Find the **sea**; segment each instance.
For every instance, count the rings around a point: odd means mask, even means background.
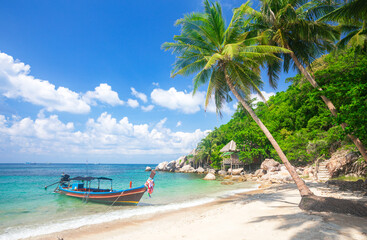
[[[139,187],[145,183],[151,173],[145,171],[146,166],[156,167],[155,165],[137,164],[40,164],[0,164],[0,240],[18,239],[77,228],[85,225],[101,223],[147,214],[152,214],[196,206],[208,203],[223,197],[256,189],[258,184],[251,182],[239,182],[232,185],[222,185],[220,180],[206,181],[202,179],[205,175],[197,174],[160,172],[156,173],[154,191],[150,197],[146,192],[137,206],[113,206],[84,201],[53,192],[57,185],[49,187],[45,191],[45,186],[58,181],[62,173],[68,174],[72,177],[81,176],[107,177],[113,179],[113,189],[128,189],[131,181],[133,187]],[[110,188],[110,181],[101,183],[101,187]],[[97,183],[92,183],[92,187],[97,186]]]

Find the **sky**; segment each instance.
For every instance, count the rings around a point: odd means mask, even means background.
[[[102,1],[96,0],[60,1],[36,0],[16,0],[8,1],[0,0],[0,163],[19,163],[28,162],[51,163],[83,163],[87,161],[93,163],[154,163],[173,160],[190,152],[211,130],[229,121],[236,108],[237,102],[231,102],[224,106],[222,119],[216,115],[213,103],[204,111],[205,85],[193,97],[192,92],[192,76],[169,78],[176,57],[160,48],[164,42],[172,42],[174,34],[179,34],[179,29],[173,23],[187,13],[200,11],[204,8],[201,0],[172,1],[166,0]],[[267,85],[266,73],[261,73],[264,81],[263,94],[268,97],[286,89],[285,77],[294,76],[294,72],[282,74],[276,90]],[[228,23],[233,9],[246,1],[232,0],[221,0],[223,11]]]

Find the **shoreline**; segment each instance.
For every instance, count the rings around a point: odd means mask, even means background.
[[[294,184],[281,184],[269,187],[263,185],[259,189],[220,198],[212,202],[201,205],[151,214],[146,214],[99,224],[87,225],[74,229],[26,238],[34,240],[49,239],[62,239],[66,240],[73,239],[147,239],[218,239],[222,238],[241,239],[267,239],[271,238],[282,239],[367,239],[367,218],[330,213],[308,213],[299,209],[300,196]],[[310,187],[317,194],[322,195],[323,184],[317,184]]]

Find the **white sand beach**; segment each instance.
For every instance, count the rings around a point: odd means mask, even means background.
[[[241,239],[275,239],[279,240],[314,239],[367,239],[367,218],[331,213],[311,213],[305,212],[298,208],[298,204],[301,198],[294,184],[284,184],[243,194],[239,194],[229,198],[224,198],[210,204],[152,215],[141,216],[130,219],[115,221],[103,224],[91,225],[68,231],[30,238],[31,239],[62,239],[66,240],[75,239],[95,240],[106,239],[142,240],[151,239],[167,240],[176,239]],[[323,195],[323,184],[314,184],[311,188],[316,194]]]

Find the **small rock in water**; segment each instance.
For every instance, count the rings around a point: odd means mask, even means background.
[[[152,170],[151,167],[147,166],[145,170],[146,171],[151,171]]]

